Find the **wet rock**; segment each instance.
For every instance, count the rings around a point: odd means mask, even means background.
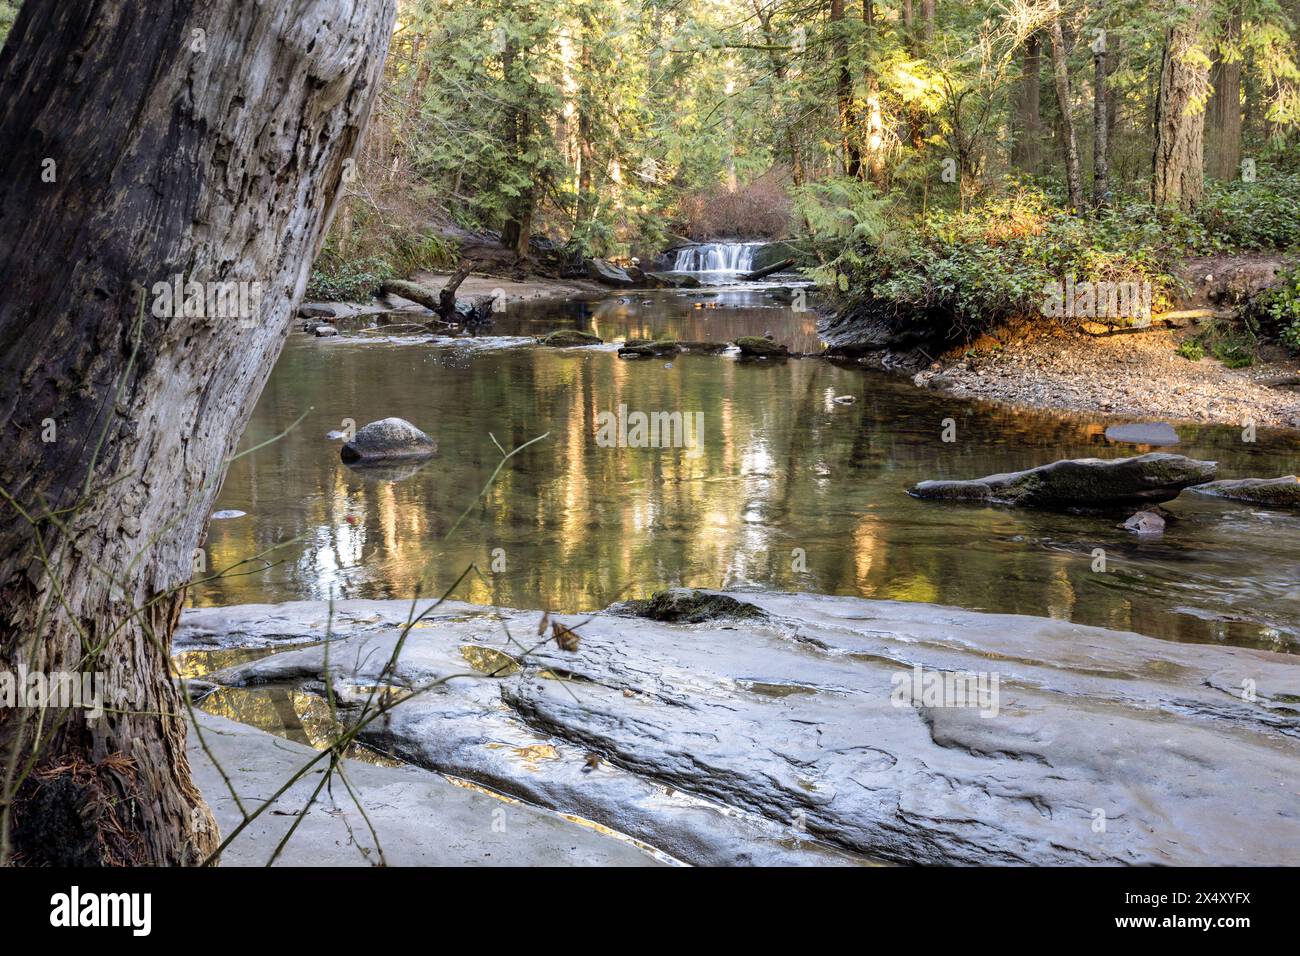
[[[1163,534],[1166,526],[1165,517],[1157,510],[1144,510],[1133,515],[1125,521],[1123,527],[1127,530],[1142,536],[1155,536]]]
[[[909,489],[909,494],[917,498],[962,501],[976,501],[1023,506],[1099,508],[1134,503],[1157,503],[1174,499],[1185,488],[1202,483],[1214,475],[1216,464],[1167,453],[1151,453],[1143,456],[1115,459],[1083,459],[1063,460],[1024,471],[993,475],[974,480],[949,480],[923,481]]]
[[[620,357],[650,357],[676,354],[682,350],[678,342],[671,340],[663,340],[657,341],[630,339],[618,351]]]
[[[678,343],[682,351],[711,354],[718,354],[724,352],[730,347],[729,343],[724,342],[702,341],[684,341]]]
[[[574,329],[560,329],[552,332],[538,340],[544,346],[564,348],[602,344],[603,339],[591,333]]]
[[[848,405],[855,404],[857,400],[856,396],[850,395],[843,395],[832,398],[834,403],[842,405]]]
[[[1215,481],[1194,486],[1188,489],[1197,494],[1243,501],[1256,504],[1295,508],[1300,508],[1300,482],[1295,475],[1268,479],[1253,478]]]
[[[742,356],[751,357],[787,357],[789,353],[787,347],[763,336],[741,336],[736,339],[734,343],[740,350]]]
[[[304,816],[297,816],[308,803],[320,777],[310,773],[278,798],[275,806],[242,831],[221,854],[222,866],[265,866],[291,825],[298,825],[276,864],[284,866],[378,866],[382,847],[384,861],[391,866],[542,866],[546,865],[633,866],[656,865],[659,860],[630,842],[572,822],[554,813],[519,804],[506,804],[491,795],[458,787],[440,775],[411,766],[384,766],[346,758],[343,762],[348,781],[366,812],[365,819],[340,782],[322,792]],[[211,808],[223,836],[232,833],[244,817],[212,758],[232,774],[249,810],[263,801],[259,796],[249,805],[250,794],[275,794],[315,753],[311,748],[214,715],[199,713],[187,737],[194,782]],[[379,848],[370,833],[371,823],[379,837]],[[199,743],[200,730],[212,756]]]
[[[217,510],[211,514],[211,520],[224,520],[237,518],[245,516],[246,512],[232,509]]]
[[[313,330],[313,334],[317,337],[329,337],[339,335],[338,329],[333,326],[327,325],[318,325]]]
[[[575,652],[548,645],[501,668],[503,626],[516,635],[535,632],[541,612],[440,607],[436,621],[409,632],[392,684],[417,689],[473,667],[480,677],[457,677],[409,699],[361,731],[362,740],[427,769],[460,777],[533,804],[573,812],[696,864],[882,861],[935,864],[1245,865],[1300,859],[1293,781],[1300,770],[1300,658],[1240,648],[1175,643],[1051,619],[973,612],[924,604],[802,594],[683,592],[694,600],[723,596],[760,612],[687,624],[603,612],[564,618],[583,638]],[[226,688],[279,684],[320,693],[329,681],[346,720],[391,656],[399,631],[372,623],[409,615],[409,601],[340,602],[334,612],[371,622],[328,647],[317,646],[291,650],[207,676]],[[327,616],[327,604],[262,606],[240,618],[285,631]],[[981,674],[987,693],[966,700],[944,689],[943,675]],[[202,615],[215,626],[221,608],[184,614]]]
[[[306,319],[333,319],[335,315],[334,309],[327,305],[304,304],[300,305],[297,311],[298,317]]]
[[[645,277],[647,284],[653,287],[685,289],[701,288],[701,281],[696,277],[688,274],[659,272],[646,272]]]
[[[1106,427],[1105,436],[1111,442],[1144,445],[1161,446],[1178,444],[1180,440],[1178,434],[1172,426],[1166,423],[1135,423]]]
[[[420,429],[403,419],[393,417],[370,423],[358,429],[352,440],[344,444],[340,452],[342,460],[349,463],[375,463],[406,459],[426,458],[436,453],[436,443]]]
[[[686,589],[673,589],[655,593],[649,599],[629,601],[609,608],[611,613],[640,617],[656,621],[674,623],[699,623],[726,618],[757,618],[763,616],[763,612],[753,605],[720,593]]]
[[[601,258],[595,258],[586,261],[585,268],[589,278],[602,284],[613,287],[631,287],[638,284],[625,270],[611,264]]]

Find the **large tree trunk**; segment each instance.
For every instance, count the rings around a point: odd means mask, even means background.
[[[1109,118],[1107,86],[1108,75],[1106,42],[1104,33],[1093,45],[1094,71],[1094,131],[1093,202],[1096,207],[1105,206],[1109,201]]]
[[[1084,200],[1077,136],[1071,112],[1071,96],[1068,69],[1067,53],[1061,23],[1061,14],[1058,1],[1053,0],[1052,6],[1054,14],[1051,25],[1052,57],[1055,89],[1059,107],[1064,141],[1067,175],[1067,186],[1070,206],[1077,212],[1083,210]]]
[[[861,156],[854,127],[852,79],[850,68],[847,36],[845,32],[845,16],[844,0],[831,0],[830,17],[833,40],[832,47],[837,80],[838,111],[844,158],[844,172],[851,177],[858,177],[861,172]]]
[[[866,110],[864,120],[864,144],[866,156],[866,169],[869,180],[883,191],[886,177],[885,160],[885,136],[879,80],[874,64],[876,29],[874,0],[863,0],[862,6],[864,26],[864,74],[866,89]]]
[[[370,112],[395,14],[395,0],[182,0],[150,8],[109,0],[26,0],[0,60],[0,417],[7,425],[0,434],[0,671],[102,673],[110,711],[97,721],[78,708],[0,711],[5,856],[31,864],[184,864],[203,859],[218,843],[212,818],[189,778],[183,703],[169,673],[171,634],[226,464],[276,358]],[[177,275],[196,283],[241,282],[249,309],[233,316],[209,302],[175,310],[161,289]]]
[[[1018,113],[1012,159],[1015,166],[1029,173],[1037,173],[1041,164],[1041,146],[1042,128],[1040,110],[1041,46],[1038,33],[1028,36],[1022,51],[1022,68],[1017,99]]]
[[[1220,49],[1212,70],[1212,88],[1209,135],[1213,147],[1209,152],[1211,174],[1220,179],[1234,179],[1239,175],[1241,159],[1242,112],[1241,103],[1241,54],[1239,48],[1242,24],[1240,9],[1236,9],[1225,21]]]
[[[1208,71],[1203,64],[1204,54],[1200,47],[1211,0],[1197,0],[1197,5],[1182,12],[1182,18],[1168,29],[1162,63],[1156,113],[1152,192],[1152,199],[1157,204],[1191,210],[1199,204],[1203,193],[1204,137],[1204,109],[1208,88]]]

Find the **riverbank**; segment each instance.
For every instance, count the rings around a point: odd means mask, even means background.
[[[176,635],[177,650],[283,646],[279,653],[205,673],[203,679],[227,693],[284,692],[322,700],[328,686],[343,721],[354,720],[374,683],[416,691],[359,733],[362,743],[421,768],[465,780],[546,811],[575,814],[696,865],[849,863],[1155,865],[1293,863],[1300,854],[1288,781],[1295,778],[1299,657],[1257,650],[1164,642],[1135,634],[1038,617],[981,613],[917,602],[876,601],[802,593],[677,591],[588,614],[563,616],[555,642],[525,650],[502,637],[536,632],[541,612],[418,602],[427,615],[396,649],[410,601],[299,602],[186,611]],[[943,680],[959,673],[981,681],[965,698]],[[358,796],[369,806],[377,795],[361,786]],[[329,646],[301,644],[330,634]]]
[[[1177,355],[1176,348],[1189,332],[1175,329],[1105,336],[1096,336],[1055,327],[1039,328],[1032,331],[1008,331],[982,339],[964,353],[939,360],[913,377],[914,384],[956,397],[992,400],[1024,408],[1193,423],[1300,429],[1300,359],[1286,356],[1280,349],[1268,350],[1254,366],[1232,370],[1209,356],[1196,361]]]

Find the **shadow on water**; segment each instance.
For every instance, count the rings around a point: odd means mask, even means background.
[[[398,597],[441,592],[473,561],[485,572],[456,597],[514,607],[590,609],[669,585],[760,587],[909,600],[1056,617],[1183,641],[1217,642],[1295,652],[1300,641],[1300,517],[1185,494],[1167,508],[1178,516],[1161,539],[1141,542],[1117,526],[1125,515],[1089,516],[915,501],[903,489],[921,479],[973,477],[1079,456],[1118,457],[1147,450],[1107,443],[1102,422],[1022,412],[937,396],[890,377],[812,359],[754,363],[694,354],[627,362],[609,347],[563,350],[467,341],[379,343],[293,334],[261,398],[241,446],[265,442],[311,408],[295,432],[233,463],[217,506],[247,515],[211,522],[208,568],[223,568],[298,535],[306,539],[270,556],[269,568],[195,588],[191,600],[203,605],[328,598]],[[589,329],[609,342],[625,338],[727,339],[768,331],[797,351],[816,351],[815,317],[772,298],[770,287],[730,287],[679,292],[631,292],[598,300],[509,308],[488,332],[491,337],[535,336],[562,326]],[[405,417],[437,438],[440,457],[399,480],[377,480],[343,466],[326,432],[390,416]],[[1221,477],[1272,476],[1297,472],[1297,440],[1272,434],[1245,445],[1236,429],[1186,427],[1177,453],[1219,460]],[[704,435],[699,449],[601,447],[595,439],[600,412],[628,411],[701,413]],[[513,458],[483,502],[474,499],[501,457],[488,433],[508,449],[548,432],[549,437]],[[941,441],[945,418],[955,421],[957,441]],[[468,506],[471,513],[450,541],[443,537]],[[1095,549],[1106,552],[1107,573],[1093,571]]]

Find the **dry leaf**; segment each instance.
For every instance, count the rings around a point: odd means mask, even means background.
[[[579,645],[579,635],[556,621],[552,623],[552,634],[558,646],[562,650],[570,652],[577,652]]]

